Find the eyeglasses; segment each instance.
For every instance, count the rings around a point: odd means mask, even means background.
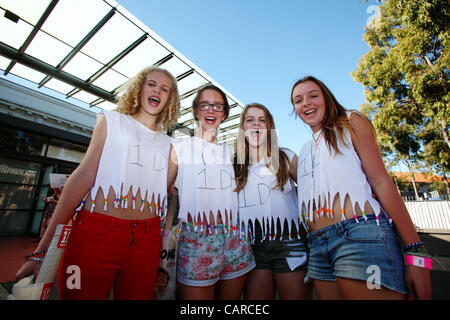
[[[202,111],[209,111],[210,108],[214,108],[212,109],[216,112],[220,112],[224,111],[224,105],[218,104],[200,103],[199,105],[199,109]]]

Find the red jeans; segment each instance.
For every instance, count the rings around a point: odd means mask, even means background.
[[[65,250],[60,266],[58,277],[58,283],[60,299],[65,300],[81,300],[88,299],[105,300],[109,298],[111,289],[113,289],[113,299],[152,299],[154,294],[157,271],[159,263],[161,244],[160,219],[154,218],[143,220],[126,220],[81,210],[78,214],[72,229],[68,245]]]

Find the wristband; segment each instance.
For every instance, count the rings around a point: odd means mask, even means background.
[[[411,255],[406,255],[406,263],[410,265],[416,266],[432,270],[432,260],[429,258]]]

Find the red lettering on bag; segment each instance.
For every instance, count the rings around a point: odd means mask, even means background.
[[[64,226],[61,232],[57,246],[59,248],[64,248],[67,246],[70,233],[72,226],[71,226],[65,225],[67,226]]]
[[[53,282],[48,282],[44,284],[40,298],[40,300],[49,300],[53,284]]]

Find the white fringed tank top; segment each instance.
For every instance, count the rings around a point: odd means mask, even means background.
[[[366,176],[362,168],[361,162],[353,146],[349,130],[344,129],[344,139],[347,145],[338,140],[338,147],[341,153],[330,152],[327,146],[321,130],[314,134],[312,139],[304,145],[299,154],[297,175],[298,185],[298,196],[299,206],[301,213],[301,220],[313,222],[315,214],[326,215],[334,215],[332,206],[336,195],[340,196],[342,207],[345,197],[348,195],[352,204],[353,210],[355,212],[355,205],[359,204],[360,209],[363,210],[367,201],[375,212],[377,224],[379,223],[378,218],[381,208],[380,204],[372,196],[372,191]],[[316,212],[313,212],[313,202],[316,208]],[[347,116],[350,117],[351,112],[347,110]],[[367,217],[362,210],[362,214],[365,219]],[[356,213],[354,216],[359,223]],[[320,203],[320,209],[316,206]],[[345,220],[345,214],[341,215]]]
[[[104,203],[96,205],[93,199],[91,211],[97,206],[102,205],[105,211],[111,204],[116,208],[126,208],[131,200],[133,209],[138,208],[142,211],[145,206],[152,206],[152,197],[157,208],[156,213],[161,216],[166,213],[167,193],[167,180],[168,160],[170,148],[170,138],[164,133],[151,130],[130,116],[113,111],[101,111],[105,116],[107,124],[107,134],[100,160],[94,185],[90,191],[91,196],[94,200],[100,187],[104,194]],[[107,198],[110,187],[112,187],[115,193],[114,203],[108,203]],[[140,204],[136,203],[136,195],[139,189],[142,200]],[[133,198],[128,200],[128,193],[131,188]]]
[[[298,207],[297,192],[293,181],[289,178],[285,184],[283,190],[274,187],[277,185],[276,172],[267,167],[264,159],[256,164],[249,166],[247,182],[244,188],[239,193],[239,207],[240,227],[246,239],[254,243],[255,239],[255,222],[258,221],[262,229],[263,240],[273,240],[278,239],[283,240],[285,222],[287,222],[288,228],[289,238],[296,237],[300,238],[298,220],[299,222],[299,212]],[[293,151],[285,148],[281,148],[287,156],[289,164],[295,155]],[[279,222],[281,227],[281,234],[277,234],[277,222]],[[292,226],[296,225],[297,234],[292,234]]]
[[[178,171],[174,186],[178,189],[179,199],[179,210],[178,217],[181,222],[188,222],[189,217],[191,217],[194,231],[206,232],[213,224],[217,228],[216,224],[218,213],[220,210],[224,229],[230,233],[237,233],[237,193],[233,191],[235,190],[234,171],[231,160],[232,156],[232,151],[230,147],[224,144],[217,145],[194,136],[186,138],[173,139],[172,143],[178,159]],[[210,211],[213,215],[215,221],[210,221]],[[204,225],[204,217],[206,217],[207,225]]]

